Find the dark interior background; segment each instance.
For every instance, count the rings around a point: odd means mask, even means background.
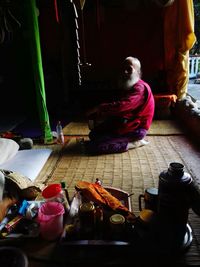
[[[73,3],[69,1],[57,0],[57,7],[54,0],[38,0],[37,3],[43,65],[47,103],[47,107],[51,116],[64,112],[70,114],[81,114],[80,112],[112,95],[115,89],[114,82],[118,76],[118,68],[125,57],[134,56],[140,59],[142,66],[143,79],[150,83],[153,92],[157,93],[167,91],[165,80],[165,68],[163,64],[164,51],[163,44],[163,21],[164,9],[149,0],[86,0],[83,10],[78,0]],[[0,44],[0,84],[1,96],[9,105],[7,110],[11,109],[28,114],[37,114],[37,108],[32,71],[31,53],[29,39],[29,32],[24,1],[10,1],[10,7],[13,13],[20,22],[22,27],[18,27],[12,20],[13,28],[12,38],[6,37],[4,42]]]
[[[56,20],[56,12],[53,0],[43,1],[38,4],[40,12],[39,19],[45,78],[46,84],[47,102],[49,109],[58,110],[58,108],[77,111],[81,108],[85,109],[95,104],[104,100],[108,97],[113,94],[114,86],[114,82],[117,78],[120,65],[124,58],[131,55],[137,57],[141,60],[143,77],[152,86],[152,90],[156,93],[166,91],[165,78],[165,72],[163,62],[164,53],[163,42],[163,20],[164,10],[151,1],[131,1],[117,0],[113,1],[97,0],[86,0],[83,10],[81,9],[79,1],[75,1],[75,5],[66,1],[57,1],[58,13],[58,17],[59,21]]]

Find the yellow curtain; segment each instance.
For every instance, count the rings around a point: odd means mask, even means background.
[[[165,61],[165,66],[167,73],[167,78],[168,88],[170,92],[176,94],[179,99],[185,96],[187,92],[187,86],[189,78],[188,63],[189,55],[189,51],[195,43],[196,39],[194,32],[194,15],[193,0],[175,0],[171,6],[165,8],[164,27],[164,39]]]

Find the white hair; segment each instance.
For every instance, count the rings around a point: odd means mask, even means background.
[[[129,73],[125,73],[125,72],[124,68],[122,72],[122,73],[119,78],[118,84],[119,88],[124,88],[122,89],[128,90],[134,86],[134,84],[136,84],[141,77],[141,65],[140,61],[136,58],[131,56],[129,56],[125,58],[124,63],[124,67],[125,69],[129,66],[132,66],[134,70],[133,70]]]
[[[131,63],[129,64],[132,64],[137,72],[140,78],[141,78],[141,64],[138,58],[130,56],[129,56],[125,58],[125,63],[127,61]]]

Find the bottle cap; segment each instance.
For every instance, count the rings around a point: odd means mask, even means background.
[[[119,214],[115,214],[110,217],[110,221],[111,223],[116,225],[117,224],[123,224],[125,221],[125,219],[123,215]]]
[[[60,193],[62,189],[60,184],[51,184],[47,186],[42,192],[42,196],[46,199],[54,197]]]
[[[60,183],[62,188],[65,188],[66,186],[65,182],[62,182]]]
[[[80,206],[80,208],[79,208],[81,213],[93,211],[95,208],[93,204],[89,202],[84,202],[86,203],[82,203]]]

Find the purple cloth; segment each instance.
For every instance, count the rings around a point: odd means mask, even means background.
[[[133,132],[122,135],[111,135],[107,134],[103,135],[98,135],[95,131],[91,131],[89,135],[90,140],[86,144],[86,151],[90,154],[104,154],[121,153],[127,151],[127,146],[129,142],[135,141],[143,139],[146,135],[148,130],[144,129],[140,128],[141,129],[138,129]]]

